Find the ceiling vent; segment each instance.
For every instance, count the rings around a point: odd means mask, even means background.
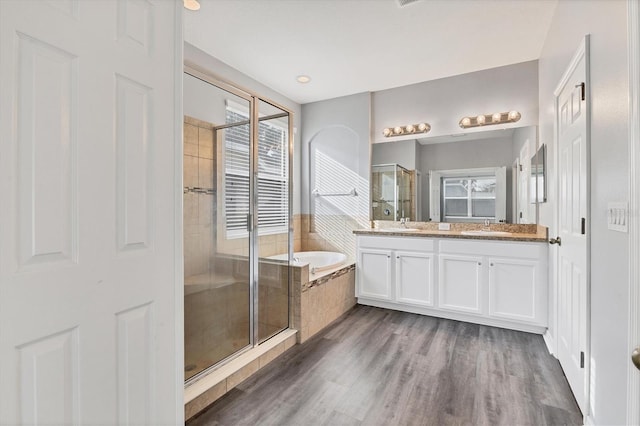
[[[421,0],[396,0],[398,4],[399,7],[405,7],[410,4],[417,2]]]

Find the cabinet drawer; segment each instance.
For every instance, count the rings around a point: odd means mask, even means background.
[[[426,252],[433,252],[435,248],[435,240],[430,238],[418,237],[395,237],[373,236],[360,236],[358,239],[358,246],[361,248],[375,248],[391,250],[412,250]]]
[[[546,256],[547,250],[547,243],[532,243],[501,241],[475,241],[467,240],[463,241],[451,240],[443,240],[440,243],[439,251],[443,253],[476,255],[481,254],[485,256],[514,257],[528,259],[540,259]]]

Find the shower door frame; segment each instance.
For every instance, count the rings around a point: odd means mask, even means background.
[[[258,105],[262,101],[281,110],[288,115],[287,132],[288,166],[288,186],[287,190],[288,202],[287,246],[289,259],[288,284],[288,294],[291,294],[293,281],[290,266],[292,260],[293,250],[293,145],[294,139],[293,114],[292,110],[272,100],[217,76],[197,65],[186,61],[182,72],[239,97],[249,102],[249,117],[250,130],[249,139],[250,153],[249,164],[250,174],[249,197],[250,201],[249,208],[250,226],[248,230],[249,250],[249,279],[250,317],[249,344],[191,377],[185,381],[185,387],[189,386],[241,355],[259,346],[259,287],[258,277],[259,263],[258,236],[259,229],[258,220],[258,147],[259,129],[258,125],[260,121]],[[288,296],[287,310],[288,314],[288,324],[286,328],[264,340],[262,344],[290,327],[291,302]],[[215,126],[214,131],[225,126]],[[181,322],[184,329],[184,315]]]

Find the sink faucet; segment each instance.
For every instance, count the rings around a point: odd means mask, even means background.
[[[400,223],[401,227],[406,227],[406,218],[402,217],[401,219],[400,217]]]
[[[490,223],[491,223],[490,219],[484,219],[484,228],[481,229],[484,231],[489,231],[490,229]]]

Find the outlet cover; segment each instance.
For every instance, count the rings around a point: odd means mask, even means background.
[[[608,203],[607,211],[608,229],[611,230],[621,232],[628,232],[628,203],[624,202],[617,202],[615,203]]]
[[[438,229],[440,230],[449,231],[450,229],[450,223],[439,223],[438,225]]]

